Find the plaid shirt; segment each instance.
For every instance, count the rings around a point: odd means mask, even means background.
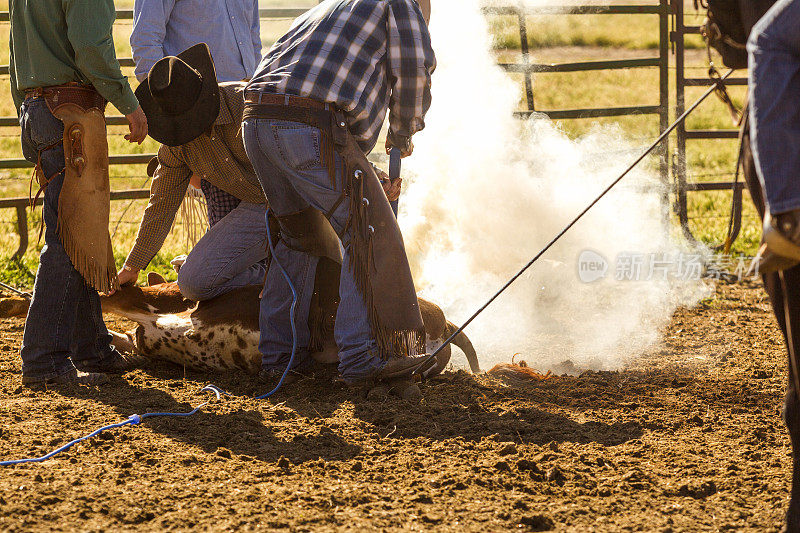
[[[244,83],[240,82],[220,83],[220,112],[210,135],[204,134],[189,143],[176,147],[161,146],[158,153],[158,163],[153,178],[149,203],[144,213],[134,245],[125,262],[127,266],[140,270],[146,267],[162,246],[171,228],[178,210],[187,190],[192,172],[216,187],[245,202],[266,204],[266,200],[254,170],[245,153],[240,128],[244,107],[243,91]]]
[[[241,201],[237,198],[205,180],[201,180],[201,190],[205,199],[206,203],[209,228],[212,227],[238,206]]]
[[[375,146],[388,108],[390,139],[395,146],[405,148],[414,133],[424,128],[424,116],[431,104],[431,76],[436,64],[427,25],[415,0],[326,0],[297,19],[287,33],[265,54],[248,88],[275,93],[296,95],[334,104],[346,113],[350,131],[367,154]]]

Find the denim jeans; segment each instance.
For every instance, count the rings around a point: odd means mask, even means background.
[[[272,211],[278,216],[296,213],[310,205],[327,213],[341,196],[341,190],[333,189],[326,166],[320,162],[320,130],[300,123],[261,119],[249,119],[243,122],[243,137],[247,154],[257,173]],[[345,382],[356,382],[380,370],[386,363],[379,355],[369,324],[366,307],[353,278],[345,249],[339,288],[340,302],[336,318],[335,338],[339,351],[339,371]],[[268,271],[260,314],[262,367],[281,369],[287,364],[292,345],[291,323],[288,316],[293,295],[279,268],[271,267]],[[289,248],[281,242],[276,247],[274,259],[287,271],[297,292],[296,323],[300,352],[296,367],[307,362],[309,338],[308,316],[318,258]],[[348,202],[342,202],[332,215],[331,224],[340,235],[348,219]],[[341,161],[336,155],[337,183],[342,184]],[[349,242],[349,235],[344,235],[343,242]]]
[[[187,298],[197,301],[210,299],[240,287],[263,284],[266,267],[266,238],[265,205],[241,202],[236,207],[211,227],[197,243],[187,257],[178,274],[178,284],[182,294]]]
[[[800,208],[800,0],[779,0],[752,29],[748,44],[750,68],[749,75],[751,132],[754,156],[770,213],[776,214]]]
[[[50,378],[73,370],[75,363],[100,361],[115,354],[110,344],[112,339],[103,322],[99,295],[82,277],[72,265],[57,235],[57,217],[59,197],[64,178],[64,154],[62,144],[57,144],[54,148],[41,152],[43,173],[49,177],[55,175],[45,189],[43,211],[45,244],[41,251],[32,298],[25,326],[21,352],[23,376],[34,378]],[[20,118],[22,147],[25,158],[35,163],[40,150],[60,140],[63,134],[63,123],[53,116],[42,98],[26,100],[22,105]]]

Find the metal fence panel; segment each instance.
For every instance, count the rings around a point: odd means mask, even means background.
[[[514,114],[522,119],[536,113],[544,114],[553,119],[567,119],[613,117],[631,115],[659,115],[661,131],[668,125],[669,102],[668,85],[668,22],[671,11],[667,0],[660,0],[659,5],[573,5],[528,7],[512,6],[496,6],[483,8],[483,13],[489,15],[508,15],[515,16],[519,25],[522,63],[502,63],[498,65],[508,72],[523,74],[524,80],[526,110]],[[628,15],[632,14],[650,14],[659,16],[659,53],[657,57],[544,64],[531,63],[527,32],[527,20],[529,16],[552,15]],[[532,74],[537,73],[556,73],[651,67],[659,67],[659,103],[654,105],[552,110],[540,110],[535,108]],[[19,257],[25,252],[28,243],[26,206],[29,198],[9,198],[0,200],[0,208],[14,208],[17,213],[17,228],[20,238],[20,245],[14,257]],[[295,18],[305,12],[307,8],[265,8],[260,10],[260,18],[265,19],[278,19]],[[155,154],[127,154],[110,156],[110,164],[146,164]],[[111,201],[127,199],[145,199],[149,197],[149,190],[112,191]],[[1,159],[0,169],[18,169],[32,167],[25,159]],[[659,150],[661,175],[665,183],[668,178],[667,154],[668,147],[666,139]],[[18,127],[17,117],[0,117],[0,127]],[[123,116],[108,116],[107,125],[118,126],[128,125]],[[133,20],[133,10],[117,10],[117,21]],[[133,58],[119,58],[122,67],[134,67]],[[0,22],[9,22],[9,12],[0,12]],[[8,65],[0,66],[0,75],[8,75]]]

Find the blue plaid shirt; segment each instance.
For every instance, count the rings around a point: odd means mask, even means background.
[[[289,30],[264,56],[248,88],[274,93],[296,95],[334,104],[345,112],[350,131],[367,154],[375,146],[388,108],[389,114],[389,135],[393,145],[405,148],[414,133],[424,128],[424,116],[431,104],[431,79],[436,63],[426,22],[415,0],[326,0],[297,19]]]
[[[201,42],[208,44],[214,61],[218,81],[240,81],[250,77],[261,58],[261,50],[259,8],[257,0],[135,0],[132,32],[130,38],[137,80],[143,81],[154,64],[167,55],[175,55]]]

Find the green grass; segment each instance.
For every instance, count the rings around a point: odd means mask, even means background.
[[[528,17],[528,38],[533,62],[552,63],[615,58],[652,57],[657,56],[658,38],[657,16],[649,15],[615,16],[609,15]],[[653,105],[658,103],[658,72],[654,67],[622,70],[551,74],[545,73],[533,75],[536,108],[542,110],[606,106]],[[38,248],[35,242],[40,217],[38,208],[29,218],[31,244],[20,262],[12,262],[9,258],[17,246],[14,210],[0,210],[0,280],[27,287],[31,286],[38,258]],[[719,244],[725,236],[731,197],[729,191],[689,193],[690,228],[699,239],[711,245]],[[736,153],[735,140],[689,142],[686,156],[691,181],[723,181],[733,176]],[[570,136],[577,137],[590,131],[598,124],[615,124],[639,145],[644,146],[658,134],[658,119],[654,115],[560,121],[560,127]],[[146,205],[146,200],[113,202],[110,216],[117,263],[121,264],[135,239],[139,219]],[[495,37],[494,46],[499,61],[511,62],[520,60],[518,28],[515,19],[491,15],[489,22]],[[190,246],[185,240],[184,221],[180,220],[149,268],[175,279],[168,261],[175,255],[188,252]],[[688,119],[687,128],[731,128],[730,119],[722,104],[712,97]],[[149,187],[142,164],[111,167],[112,189],[119,190]],[[756,214],[745,192],[744,227],[733,251],[750,254],[755,251],[760,235]],[[27,197],[29,170],[0,170],[0,197]],[[158,145],[150,138],[141,146],[130,146],[122,137],[125,127],[109,127],[110,154],[154,153]],[[21,158],[17,128],[0,128],[0,158]],[[704,46],[697,37],[688,40],[687,64],[694,76],[705,76],[705,52],[695,49]],[[114,32],[118,57],[130,57],[129,43],[130,21],[119,21]],[[290,20],[262,22],[262,41],[266,48],[289,27]],[[0,83],[0,116],[15,115],[7,81]],[[316,0],[261,0],[261,7],[312,6]],[[701,94],[702,89],[689,89],[686,98],[687,105]],[[8,57],[7,39],[0,41],[0,56]],[[134,0],[116,0],[119,8],[131,8]],[[524,107],[522,76],[515,76],[520,85],[520,108]],[[743,89],[731,91],[737,103],[743,99]],[[670,79],[671,103],[674,107],[674,82]],[[687,24],[699,24],[698,17],[689,17]],[[131,68],[125,69],[135,87]],[[691,1],[686,3],[687,13],[692,13]],[[0,0],[0,10],[5,10],[7,2]],[[8,31],[8,25],[0,24],[0,31]]]
[[[611,15],[546,15],[527,18],[527,42],[530,49],[557,47],[585,46],[602,47],[615,47],[631,49],[659,49],[658,17],[651,15],[631,15],[623,17]],[[493,16],[490,20],[490,28],[494,36],[493,44],[496,49],[520,49],[521,39],[516,16]],[[693,49],[705,47],[698,35],[686,39],[686,46]]]

